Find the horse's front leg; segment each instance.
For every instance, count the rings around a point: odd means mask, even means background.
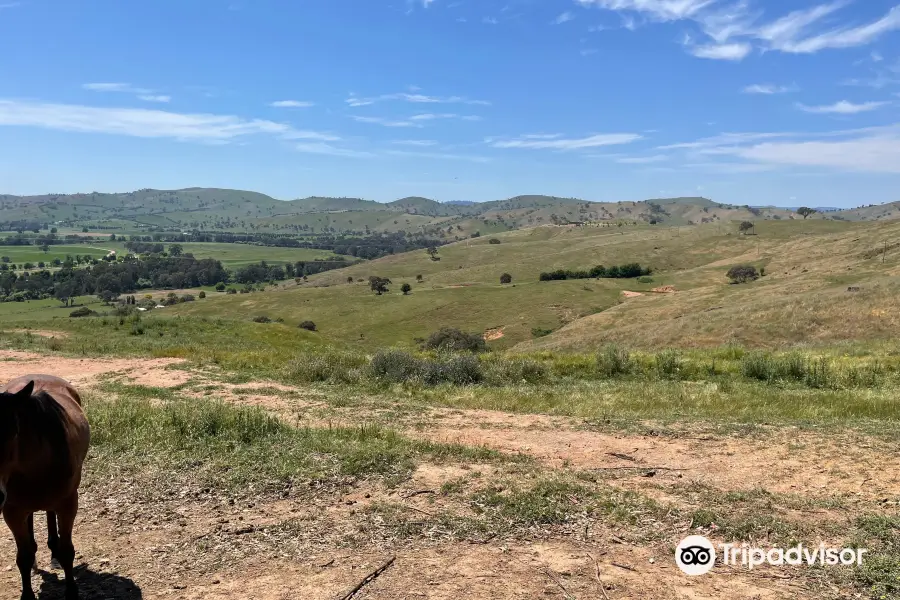
[[[37,546],[33,536],[32,525],[32,513],[11,507],[7,504],[3,509],[3,516],[13,535],[17,546],[17,554],[16,563],[22,579],[22,589],[21,600],[35,600],[31,579],[31,572],[35,562]]]
[[[77,490],[71,497],[65,500],[56,512],[58,528],[57,557],[64,571],[66,588],[65,595],[65,600],[78,600],[79,596],[73,572],[73,567],[75,552],[72,537],[73,528],[78,508],[78,495]]]

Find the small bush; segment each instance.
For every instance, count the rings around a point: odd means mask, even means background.
[[[546,336],[552,333],[554,331],[551,329],[547,329],[538,327],[534,327],[531,331],[533,337],[537,338]]]
[[[261,315],[259,316],[253,317],[252,321],[258,323],[271,323],[272,319],[266,316]]]
[[[198,295],[198,298],[201,299],[205,299],[206,297],[206,292],[204,291],[200,291]]]
[[[412,289],[411,285],[409,283],[405,283],[401,285],[401,290],[403,294],[404,295],[408,295],[409,293]]]
[[[549,372],[546,366],[533,360],[521,357],[507,358],[503,357],[498,359],[484,361],[482,364],[485,371],[484,375],[486,382],[492,385],[503,385],[524,383],[533,384],[543,382],[547,380]]]
[[[637,282],[639,283],[646,284],[650,284],[654,282],[653,278],[646,276],[642,276],[638,278],[637,277]]]
[[[433,386],[443,384],[460,385],[470,385],[480,383],[484,378],[480,363],[477,358],[471,355],[462,355],[441,359],[424,361],[424,370],[423,383]]]
[[[755,266],[749,265],[734,266],[727,272],[727,276],[735,285],[757,280],[760,276]]]
[[[235,288],[231,287],[230,289],[229,287],[226,293],[230,295],[231,294],[237,294],[237,290]]]
[[[678,379],[681,369],[681,358],[679,352],[673,349],[668,349],[657,354],[655,360],[657,375],[662,379]]]
[[[223,282],[218,282],[215,287],[215,288],[217,292],[221,292],[225,291],[227,285]]]
[[[302,355],[286,364],[285,371],[288,378],[294,381],[302,383],[328,382],[337,383],[359,383],[362,378],[362,374],[365,363],[365,358],[355,354],[340,352],[316,352]]]
[[[191,294],[184,294],[179,298],[179,302],[182,303],[187,302],[191,302],[195,301],[195,297]]]
[[[500,278],[500,283],[503,284],[508,284],[512,282],[512,276],[508,273],[503,273]]]
[[[626,374],[631,371],[633,364],[629,353],[624,349],[614,344],[609,344],[597,355],[597,367],[598,371],[602,376],[609,377]]]
[[[94,316],[98,314],[96,312],[86,307],[80,307],[70,312],[69,316],[72,318],[78,318],[83,317]]]
[[[489,240],[489,244],[493,244],[494,245],[499,244],[502,242],[498,239],[496,238],[492,238],[490,239]]]
[[[299,328],[315,332],[317,329],[315,323],[309,320],[305,320],[299,324]]]
[[[396,383],[412,381],[421,378],[424,373],[422,361],[405,351],[389,349],[378,351],[370,362],[370,372],[375,378]]]
[[[445,327],[431,334],[424,344],[425,348],[431,350],[460,351],[481,352],[486,351],[487,347],[482,335],[475,333],[465,333],[458,329]]]

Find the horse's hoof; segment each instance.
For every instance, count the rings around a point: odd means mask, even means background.
[[[36,600],[36,595],[32,592],[23,592],[20,598],[20,600]]]
[[[63,568],[62,567],[58,560],[54,557],[52,559],[51,557],[50,568],[52,570],[60,570]]]

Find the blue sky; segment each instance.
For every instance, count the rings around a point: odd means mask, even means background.
[[[384,201],[414,194],[445,200],[491,200],[530,192],[609,201],[696,194],[731,203],[846,206],[900,200],[900,10],[899,0],[525,0],[153,0],[0,0],[0,193],[35,194],[205,186],[250,189],[286,199],[311,195],[356,196]]]

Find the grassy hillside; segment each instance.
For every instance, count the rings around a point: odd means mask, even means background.
[[[889,338],[900,332],[896,295],[900,261],[897,249],[890,249],[883,264],[877,252],[878,240],[900,236],[900,225],[807,220],[760,224],[757,235],[737,235],[732,228],[713,225],[664,229],[647,227],[622,231],[615,228],[544,227],[496,235],[501,244],[491,244],[484,237],[442,247],[435,262],[422,251],[406,253],[311,277],[306,284],[285,283],[276,291],[240,296],[213,295],[204,303],[174,307],[171,313],[217,316],[247,320],[256,315],[283,318],[291,327],[308,318],[316,322],[324,338],[369,348],[398,343],[407,345],[444,325],[490,334],[494,348],[592,350],[612,341],[639,348],[718,346],[729,341],[754,346],[775,346]],[[638,262],[655,268],[651,283],[613,279],[539,282],[541,271]],[[725,274],[731,266],[744,263],[766,268],[766,276],[750,284],[730,285]],[[391,293],[379,297],[370,291],[366,280],[372,274],[392,279]],[[676,286],[677,293],[654,293],[649,290],[662,285]],[[412,286],[412,294],[403,297],[399,289],[406,282]],[[502,273],[512,274],[512,285],[500,285]],[[535,338],[535,330],[553,330],[552,334]],[[637,297],[625,297],[624,291],[644,293]]]

